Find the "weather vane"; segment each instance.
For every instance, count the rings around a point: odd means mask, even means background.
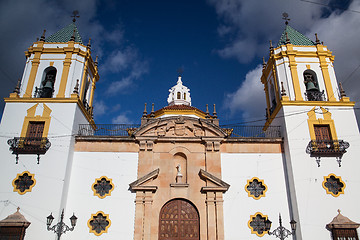
[[[288,13],[285,12],[282,14],[283,18],[281,19],[285,20],[285,23],[287,26],[290,20],[288,17],[289,16]]]
[[[79,11],[78,10],[74,10],[72,14],[74,15],[70,17],[74,18],[73,19],[74,24],[76,22],[76,18],[77,18],[81,17],[79,15]]]
[[[178,72],[179,76],[181,76],[183,72],[184,71],[182,67],[181,67],[177,69],[177,74]]]

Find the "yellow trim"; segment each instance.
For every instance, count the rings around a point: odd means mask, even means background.
[[[91,214],[91,218],[88,220],[87,224],[89,228],[89,232],[95,234],[97,236],[99,236],[103,234],[103,233],[107,233],[108,229],[111,225],[111,220],[109,218],[109,214],[105,214],[104,212],[100,211],[99,211],[95,214]],[[90,221],[92,221],[94,217],[95,217],[99,214],[102,214],[106,219],[109,223],[106,227],[105,230],[101,231],[102,232],[98,233],[94,230],[92,230],[92,226],[90,225]]]
[[[94,93],[96,88],[95,83],[95,77],[93,77],[91,84],[91,91],[90,89],[91,93],[90,91],[89,106],[92,107],[93,105],[93,101]]]
[[[331,81],[328,68],[328,64],[326,60],[327,55],[327,51],[324,51],[322,45],[317,45],[317,52],[320,63],[320,67],[322,72],[326,90],[329,101],[336,101],[331,83]]]
[[[77,103],[77,104],[90,124],[91,124],[94,129],[96,129],[96,126],[92,116],[90,112],[86,110],[83,104],[80,100],[77,94],[73,94],[72,93],[71,98],[50,98],[52,99],[46,98],[3,98],[6,103],[11,103],[15,102],[22,103]]]
[[[32,95],[32,91],[34,86],[35,80],[40,62],[40,58],[43,50],[43,42],[39,42],[37,47],[32,47],[34,55],[34,57],[32,60],[32,65],[29,77],[27,84],[26,90],[24,96],[29,97],[33,96]]]
[[[115,185],[113,183],[111,178],[107,178],[106,176],[102,176],[102,177],[95,179],[95,181],[92,185],[92,187],[91,187],[94,193],[94,196],[98,196],[99,198],[103,199],[108,196],[111,196],[111,193],[114,189]],[[94,188],[97,183],[98,185],[98,181],[99,182],[104,178],[107,180],[105,181],[110,181],[110,185],[112,185],[112,189],[109,190],[109,193],[108,193],[103,196],[102,196],[96,192],[96,189]]]
[[[181,110],[165,109],[167,110],[161,109],[155,113],[155,118],[157,118],[164,115],[194,115],[199,117],[200,118],[204,119],[206,118],[206,114],[196,109],[188,110]]]
[[[331,113],[327,110],[322,107],[319,108],[322,110],[323,119],[321,118],[318,119],[317,120],[315,111],[316,107],[314,107],[307,113],[308,117],[308,121],[309,131],[311,140],[316,140],[314,125],[327,125],[330,127],[330,131],[332,139],[333,140],[335,141],[338,140],[335,127],[334,120],[331,119]]]
[[[16,178],[12,181],[12,186],[13,184],[14,190],[12,191],[19,193],[17,194],[23,195],[28,192],[31,192],[32,188],[35,186],[36,182],[35,178],[34,177],[35,174],[31,174],[30,172],[26,171],[22,172],[21,174],[17,174]],[[27,189],[23,192],[22,193],[19,189],[15,188],[18,186],[15,185],[15,181],[18,180],[19,177],[24,175],[25,173],[32,178],[33,182],[33,184],[28,188],[30,189]]]
[[[279,84],[276,77],[276,70],[274,65],[272,65],[272,70],[273,78],[272,78],[274,83],[275,89],[276,100],[278,104],[280,101],[279,86]]]
[[[264,180],[262,180],[256,177],[254,177],[250,180],[247,180],[247,184],[245,186],[245,190],[248,194],[248,197],[251,197],[255,199],[255,200],[259,200],[261,197],[265,197],[265,192],[266,192],[268,188],[266,184],[265,185]],[[262,194],[258,197],[256,197],[253,195],[251,193],[247,188],[249,186],[250,182],[253,182],[254,180],[258,180],[257,181],[262,183],[262,184],[265,188],[263,192],[263,194]]]
[[[268,216],[266,215],[261,214],[263,213],[257,212],[253,215],[250,215],[250,220],[248,222],[248,226],[251,230],[252,235],[253,234],[255,234],[259,237],[263,237],[267,232],[268,234],[268,231],[264,231],[262,232],[264,233],[260,234],[256,231],[254,231],[252,227],[251,228],[250,224],[254,217],[255,218],[257,215],[261,215],[261,217],[265,218],[266,221],[268,218]]]
[[[42,137],[44,138],[48,136],[48,134],[50,123],[51,118],[50,115],[52,111],[46,104],[43,104],[43,111],[42,116],[38,115],[35,116],[36,110],[39,104],[38,102],[37,104],[36,104],[28,109],[27,112],[27,116],[25,116],[21,133],[20,137],[26,137],[26,134],[28,130],[29,123],[32,122],[44,122],[44,128]]]
[[[343,181],[342,181],[341,177],[335,175],[335,174],[332,173],[327,176],[324,176],[324,181],[322,183],[323,188],[325,189],[327,194],[331,194],[332,196],[337,197],[341,194],[344,194],[344,190],[346,186],[345,182]],[[334,193],[328,190],[329,189],[325,187],[325,184],[328,178],[332,177],[330,176],[334,176],[334,177],[339,179],[339,180],[343,185],[343,189],[342,187],[341,192],[339,190],[338,194],[334,194]]]
[[[310,65],[308,63],[306,66],[307,69],[310,69]]]
[[[294,89],[295,97],[295,101],[302,101],[303,99],[301,93],[300,84],[298,76],[297,64],[296,63],[295,57],[297,53],[297,51],[295,50],[293,50],[293,45],[289,44],[287,44],[287,49],[286,53],[289,60],[289,64],[292,80]]]
[[[83,96],[84,94],[86,84],[85,81],[88,81],[88,77],[87,79],[88,73],[88,68],[89,62],[87,58],[85,61],[85,64],[82,77],[81,83],[80,96],[79,94],[81,102],[83,100],[85,96]]]
[[[68,47],[64,47],[65,55],[66,53],[65,59],[63,63],[63,67],[60,85],[59,90],[57,96],[61,98],[65,96],[65,92],[68,78],[69,74],[69,71],[71,63],[72,56],[75,49],[74,47],[74,43],[73,41],[69,41],[68,43]]]
[[[264,130],[266,130],[276,116],[282,106],[319,106],[321,105],[322,107],[329,106],[334,106],[349,107],[353,107],[355,106],[355,102],[341,102],[343,101],[337,102],[339,101],[332,102],[326,101],[328,102],[321,101],[323,102],[317,101],[300,101],[294,102],[296,101],[290,101],[286,98],[283,98],[282,100],[277,106],[272,114],[265,123]]]
[[[54,61],[51,61],[50,64],[50,66],[53,66],[54,65]]]

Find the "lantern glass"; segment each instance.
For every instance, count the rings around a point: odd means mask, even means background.
[[[53,215],[52,217],[52,212],[47,218],[47,226],[50,226],[54,219]]]
[[[268,218],[265,222],[265,230],[268,231],[271,229],[271,225],[272,223]]]
[[[298,223],[294,220],[291,220],[290,223],[292,231],[295,231],[296,229],[296,223]]]
[[[77,220],[77,218],[74,214],[73,212],[73,215],[70,219],[72,227],[75,227]]]

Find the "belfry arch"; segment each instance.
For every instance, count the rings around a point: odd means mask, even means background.
[[[200,226],[199,215],[198,211],[194,205],[190,202],[184,199],[174,199],[167,202],[161,209],[159,216],[159,240],[200,240]]]

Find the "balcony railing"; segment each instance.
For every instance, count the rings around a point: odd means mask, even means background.
[[[281,137],[280,126],[269,126],[266,130],[266,131],[263,130],[263,126],[259,126],[239,125],[222,125],[221,128],[227,132],[230,138],[279,138]]]
[[[40,87],[42,88],[35,87],[34,98],[51,98],[53,97],[54,89],[45,87]]]
[[[325,97],[324,89],[323,91],[319,92],[321,91],[309,91],[305,92],[306,100],[309,101],[324,101],[326,100]]]
[[[88,124],[80,124],[78,134],[80,136],[131,136],[140,126],[140,124],[97,124],[95,131],[92,126]],[[276,126],[272,126],[268,127],[266,131],[263,131],[263,126],[258,126],[236,125],[224,125],[220,126],[228,135],[231,138],[281,138],[280,127]]]
[[[347,142],[342,140],[311,140],[308,144],[306,148],[306,153],[310,154],[311,157],[315,157],[319,167],[320,165],[320,158],[323,157],[336,157],[337,160],[339,164],[340,167],[341,165],[341,159],[344,153],[346,153],[346,149],[351,145]]]
[[[131,136],[134,131],[141,126],[139,125],[141,124],[98,124],[96,125],[96,129],[94,130],[92,126],[88,124],[80,124],[79,127],[78,135],[81,136]]]
[[[16,155],[16,164],[18,163],[18,159],[19,159],[18,155],[21,154],[35,154],[38,156],[37,160],[39,165],[40,155],[44,155],[50,147],[51,145],[50,141],[46,138],[36,138],[20,137],[16,137],[7,141],[8,145],[10,145],[10,151],[11,151],[13,152],[11,153]]]

